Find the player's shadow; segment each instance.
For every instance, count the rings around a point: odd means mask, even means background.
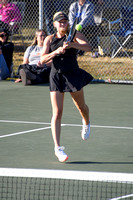
[[[81,165],[90,164],[110,164],[108,165],[113,164],[133,164],[133,162],[98,162],[84,161],[73,161],[71,162],[66,162],[66,164],[74,164],[78,165],[83,164]]]

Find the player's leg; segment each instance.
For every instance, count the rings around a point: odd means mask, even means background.
[[[61,126],[61,121],[63,110],[64,97],[64,93],[61,93],[57,91],[52,91],[54,92],[50,92],[51,101],[53,113],[51,123],[51,127],[53,139],[55,147],[55,154],[58,158],[60,162],[63,162],[67,160],[68,158],[68,157],[64,152],[62,147],[60,147],[60,142]]]
[[[50,92],[51,101],[52,107],[52,112],[53,110],[51,124],[52,134],[55,146],[56,147],[60,146],[60,139],[61,125],[61,121],[63,110],[64,94],[57,91],[52,91],[54,92]]]
[[[71,93],[72,98],[75,105],[79,111],[82,117],[83,126],[82,129],[81,136],[83,140],[84,140],[88,139],[90,132],[90,128],[89,113],[89,109],[85,102],[84,94],[83,89],[83,88],[79,91]]]
[[[83,88],[79,91],[75,92],[72,92],[71,94],[72,98],[75,105],[79,111],[81,115],[84,120],[86,125],[89,123],[89,109],[85,102]]]

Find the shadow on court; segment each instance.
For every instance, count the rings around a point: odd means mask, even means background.
[[[108,165],[112,164],[115,165],[120,164],[124,165],[122,164],[129,164],[133,165],[133,162],[98,162],[84,161],[75,161],[73,162],[66,162],[66,164],[71,164],[76,165],[74,164],[79,165],[84,165],[88,164],[86,165],[93,164],[100,164],[98,165],[110,164]]]

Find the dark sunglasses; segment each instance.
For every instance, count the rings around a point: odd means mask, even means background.
[[[6,37],[7,37],[7,34],[1,34],[0,36],[1,38]]]

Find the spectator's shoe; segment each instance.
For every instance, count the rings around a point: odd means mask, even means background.
[[[99,56],[98,52],[95,52],[94,55],[93,53],[91,57],[94,58],[98,58]]]
[[[83,120],[82,119],[83,124],[81,134],[81,136],[83,140],[87,140],[89,138],[90,132],[90,120],[88,125],[85,125]]]
[[[67,154],[62,150],[66,149],[62,146],[60,148],[60,146],[56,148],[55,149],[55,154],[60,162],[66,162],[64,161],[68,160],[68,158]]]
[[[27,76],[25,71],[23,70],[25,69],[21,69],[20,71],[20,75],[21,77],[22,83],[24,86],[32,84],[31,83],[31,81],[27,79]]]
[[[104,52],[102,48],[100,47],[102,46],[98,46],[98,53],[100,56],[104,56]]]

